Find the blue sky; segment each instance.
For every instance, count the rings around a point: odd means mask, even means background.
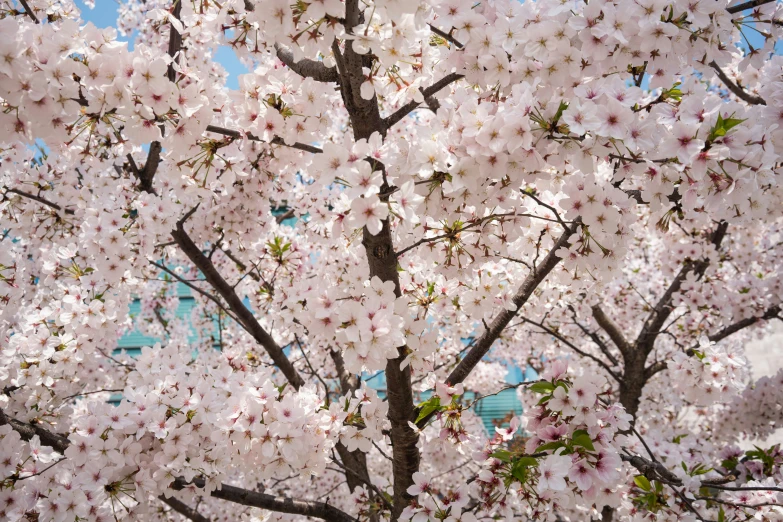
[[[98,27],[116,26],[117,15],[119,0],[95,0],[95,7],[91,9],[84,5],[83,0],[77,0],[76,3],[81,10],[83,20],[91,22]],[[229,75],[227,82],[227,86],[232,89],[238,89],[238,75],[248,73],[247,69],[238,59],[228,46],[220,46],[216,54],[216,60],[223,65]],[[125,37],[119,36],[120,40],[129,42],[130,48],[132,48],[132,37]]]

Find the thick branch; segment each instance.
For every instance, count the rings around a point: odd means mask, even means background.
[[[599,348],[599,349],[613,365],[617,366],[619,362],[609,349],[609,348],[603,340],[597,333],[592,331],[587,328],[576,319],[578,319],[576,311],[572,305],[568,305],[569,310],[571,311],[574,322],[580,330],[592,340]]]
[[[284,513],[322,519],[331,522],[355,522],[351,516],[335,507],[323,502],[304,501],[252,491],[228,485],[222,484],[219,489],[211,492],[212,497],[248,506]],[[192,485],[202,489],[205,485],[204,479],[197,478],[190,482],[177,478],[172,485],[173,489],[180,490]]]
[[[164,271],[181,283],[187,286],[191,289],[210,300],[214,303],[227,314],[227,316],[236,321],[237,323],[242,324],[242,322],[236,317],[213,295],[200,288],[192,282],[181,277],[172,270],[162,264],[150,260],[150,264]]]
[[[137,173],[141,190],[148,193],[156,194],[153,185],[154,178],[160,163],[160,154],[162,150],[162,144],[158,141],[153,141],[150,145],[149,153],[144,168],[140,170],[134,168],[134,172]],[[174,60],[169,65],[167,71],[167,77],[169,81],[174,82],[176,78],[176,72],[173,66],[177,53],[181,50],[182,44],[182,36],[175,28],[173,24],[170,24],[170,33],[167,54]],[[181,17],[182,0],[180,0],[175,3],[172,14],[178,21]]]
[[[406,355],[407,347],[399,347],[397,358],[388,360],[386,367],[387,393],[389,407],[388,415],[391,425],[390,435],[393,448],[394,501],[391,520],[397,520],[400,514],[412,498],[406,491],[413,484],[412,475],[419,469],[420,457],[417,446],[418,436],[411,428],[408,423],[415,420],[410,365],[401,370],[400,366]],[[363,242],[368,260],[371,276],[378,276],[383,282],[390,281],[394,283],[396,297],[402,296],[396,257],[393,247],[389,219],[383,221],[383,227],[379,234],[374,236],[365,227],[363,231]]]
[[[718,77],[731,92],[741,99],[748,103],[756,105],[766,105],[766,101],[759,96],[753,95],[747,92],[741,87],[727,76],[726,74],[715,61],[711,61],[708,65],[715,70]]]
[[[431,86],[421,91],[425,100],[429,98],[452,83],[461,79],[465,76],[457,73],[451,73],[440,80]],[[400,121],[411,112],[416,109],[421,105],[419,102],[411,101],[383,120],[386,128],[388,129]]]
[[[515,311],[505,310],[498,314],[465,357],[450,374],[446,380],[451,386],[463,382],[490,349],[492,345],[512,319],[517,315],[517,311],[526,303],[534,291],[561,260],[556,253],[561,247],[567,247],[569,239],[576,231],[579,224],[574,222],[557,240],[549,253],[540,265],[528,275],[513,298],[513,302],[516,307]]]
[[[692,261],[685,264],[660,299],[648,317],[635,343],[637,348],[646,356],[652,349],[660,330],[674,309],[671,303],[675,293],[677,293],[688,275],[693,272],[698,278],[704,274],[709,264],[708,258],[698,261]],[[711,241],[717,250],[725,236],[728,225],[727,222],[721,222],[712,235]]]
[[[337,82],[339,79],[338,73],[335,67],[327,67],[323,62],[315,60],[305,59],[296,62],[292,52],[279,44],[275,44],[276,55],[283,63],[293,71],[303,77],[310,78],[319,82]]]
[[[176,29],[173,24],[170,24],[170,34],[167,52],[172,59],[172,63],[169,64],[167,71],[167,76],[170,82],[174,82],[176,78],[176,72],[173,65],[178,62],[176,55],[181,50],[182,44],[182,36]],[[181,20],[182,0],[175,0],[174,10],[171,15],[178,20]]]
[[[708,335],[708,339],[713,342],[719,342],[724,339],[743,329],[751,326],[759,322],[780,317],[781,309],[781,305],[775,305],[766,310],[761,316],[757,316],[746,318],[731,324],[712,334]],[[668,368],[667,361],[657,361],[645,369],[645,375],[648,379],[654,375]],[[689,356],[693,356],[695,352],[699,347],[694,346],[684,352]]]
[[[148,193],[155,194],[155,191],[153,187],[153,180],[160,162],[160,154],[162,150],[162,144],[158,141],[153,141],[150,145],[150,147],[146,162],[143,169],[134,169],[134,172],[137,173],[141,190]]]
[[[713,342],[718,342],[735,333],[743,329],[753,325],[762,320],[767,320],[777,318],[781,312],[781,305],[776,305],[771,307],[760,317],[752,317],[741,320],[725,327],[717,332],[708,336],[709,340]]]
[[[43,445],[51,447],[63,455],[70,443],[66,436],[54,433],[34,424],[27,423],[16,420],[9,417],[0,409],[0,426],[8,424],[21,435],[22,440],[29,441],[37,434],[40,440]]]
[[[209,518],[202,515],[196,510],[183,502],[174,497],[167,498],[161,494],[158,498],[178,513],[186,517],[194,522],[210,522]]]
[[[177,224],[177,228],[170,233],[182,251],[202,273],[207,281],[218,293],[224,300],[243,326],[266,351],[291,385],[297,390],[305,383],[282,349],[267,331],[262,327],[253,314],[244,304],[233,288],[221,275],[210,260],[192,240],[184,230],[184,223],[181,219]]]
[[[593,317],[601,328],[608,334],[610,338],[618,348],[624,357],[630,352],[631,348],[620,329],[614,321],[606,315],[599,305],[592,306]]]

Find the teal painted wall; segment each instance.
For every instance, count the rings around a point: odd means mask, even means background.
[[[490,436],[494,435],[494,427],[511,412],[515,415],[522,414],[522,406],[517,398],[515,389],[507,389],[498,394],[481,400],[474,406],[474,410],[481,418]],[[132,356],[137,355],[143,346],[151,346],[163,340],[145,336],[135,330],[123,336],[119,341],[115,353],[123,350]],[[195,304],[190,288],[181,283],[177,283],[177,294],[179,298],[179,305],[176,313],[177,317],[189,320],[191,312]],[[535,379],[532,369],[524,370],[510,365],[506,380],[507,384],[516,384],[525,380]],[[368,374],[363,377],[371,387],[379,391],[380,396],[385,392],[386,384],[385,376],[382,372],[378,374]],[[140,312],[141,308],[139,300],[135,300],[130,307],[130,313],[134,316]],[[428,392],[421,394],[417,397],[419,401],[426,400],[430,396]],[[467,393],[464,399],[472,402],[473,393]],[[119,397],[113,397],[111,402],[118,402]],[[296,218],[290,218],[294,223]],[[507,426],[506,422],[500,426]]]

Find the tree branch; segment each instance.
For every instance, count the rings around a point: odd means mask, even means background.
[[[558,249],[568,246],[570,237],[576,232],[579,223],[573,223],[556,241],[549,253],[540,265],[528,275],[513,298],[513,302],[516,307],[515,311],[505,310],[498,314],[489,326],[479,338],[473,347],[450,374],[446,380],[451,386],[464,381],[489,350],[494,342],[501,334],[510,321],[517,315],[517,311],[524,305],[539,285],[561,260],[556,254]]]
[[[462,79],[464,75],[456,73],[451,73],[440,80],[431,86],[421,91],[425,100],[429,98],[452,83]],[[391,127],[400,121],[411,112],[416,109],[421,105],[419,102],[411,101],[400,108],[388,117],[384,119],[384,124],[387,129]]]
[[[648,317],[634,345],[646,356],[652,349],[661,328],[674,309],[671,304],[674,294],[678,292],[687,275],[693,272],[698,278],[703,275],[709,264],[708,258],[698,261],[692,261],[685,264],[660,299]],[[712,235],[711,242],[717,250],[726,234],[728,223],[724,221],[720,223]]]
[[[735,14],[743,11],[749,9],[755,8],[766,4],[775,2],[777,0],[753,0],[746,2],[729,7],[726,9],[729,14]]]
[[[279,44],[274,45],[278,59],[293,71],[303,77],[312,79],[319,82],[338,82],[339,76],[335,67],[327,67],[323,62],[315,60],[305,59],[296,62],[292,52]]]
[[[29,193],[17,189],[11,188],[6,189],[6,193],[13,193],[18,195],[38,202],[58,211],[63,211],[65,214],[72,215],[74,214],[74,210],[70,209],[65,209],[63,210],[61,206],[44,198],[40,196]]]
[[[193,508],[174,497],[167,498],[161,494],[158,498],[178,513],[195,522],[210,522],[209,518],[202,515]]]
[[[781,305],[774,305],[768,309],[760,316],[756,316],[744,319],[729,325],[712,334],[708,335],[708,339],[712,342],[718,342],[745,328],[749,327],[761,321],[780,318],[781,309]],[[658,361],[649,366],[645,370],[645,377],[649,378],[658,373],[668,368],[667,361]],[[685,351],[686,355],[693,356],[695,352],[699,347],[697,345],[690,348]]]
[[[36,435],[38,435],[41,443],[54,449],[63,455],[70,444],[67,436],[51,432],[37,425],[16,420],[9,417],[0,408],[0,426],[8,424],[21,435],[22,440],[29,441]]]
[[[591,331],[577,320],[577,313],[573,306],[569,304],[568,307],[572,314],[573,319],[578,328],[593,341],[612,364],[616,366],[620,363],[611,352],[606,344],[600,336],[595,332]]]
[[[458,48],[463,48],[464,46],[461,42],[457,41],[451,34],[446,32],[431,24],[427,24],[429,25],[431,31],[445,40],[451,43]]]
[[[753,325],[762,320],[767,320],[777,318],[781,312],[781,305],[775,305],[766,310],[762,316],[758,317],[752,317],[744,319],[723,328],[717,332],[708,336],[709,340],[713,342],[718,342],[735,333],[745,328]]]
[[[300,143],[295,143],[291,145],[287,144],[281,137],[274,137],[268,144],[282,145],[308,152],[315,153],[321,153],[324,151],[317,147]],[[243,134],[238,131],[217,126],[212,125],[208,125],[206,131],[215,133],[234,138],[241,138]],[[264,142],[263,140],[251,133],[246,133],[247,138],[252,141]]]
[[[608,334],[610,338],[620,351],[625,358],[630,351],[632,349],[620,329],[614,321],[606,315],[599,305],[594,305],[592,308],[593,317],[601,328]]]
[[[715,70],[718,77],[731,92],[741,99],[748,103],[756,105],[766,105],[766,101],[759,96],[753,95],[747,92],[741,87],[727,76],[726,74],[715,61],[710,61],[709,66]]]
[[[410,365],[401,370],[400,366],[407,354],[407,347],[398,347],[398,357],[387,361],[386,368],[388,408],[388,415],[391,425],[390,437],[392,442],[393,454],[394,500],[391,520],[397,520],[400,514],[412,498],[406,491],[413,484],[412,475],[419,469],[420,457],[417,445],[419,437],[411,428],[407,422],[415,420]],[[383,282],[390,281],[394,283],[396,297],[402,296],[397,265],[397,257],[394,252],[390,228],[390,220],[386,219],[379,234],[374,236],[364,227],[363,232],[363,242],[368,260],[371,277],[378,276]]]
[[[37,24],[41,23],[40,22],[30,7],[26,0],[19,0],[27,15]]]
[[[277,366],[285,376],[288,382],[297,390],[305,383],[282,349],[268,332],[262,327],[253,314],[244,304],[242,300],[235,292],[232,286],[228,284],[215,267],[211,261],[192,240],[184,230],[184,219],[177,222],[177,228],[170,233],[182,251],[202,273],[209,284],[214,288],[227,304],[229,308],[239,320],[240,323],[267,352]]]
[[[153,141],[150,145],[148,156],[143,169],[134,168],[134,173],[136,173],[139,180],[139,186],[142,191],[152,194],[157,194],[153,187],[153,181],[161,160],[160,155],[162,148],[160,141]],[[176,54],[181,50],[182,44],[182,35],[175,29],[174,25],[170,23],[170,32],[167,52],[173,61],[169,65],[167,71],[167,77],[169,81],[174,82],[176,78],[176,72],[173,66]],[[172,14],[179,21],[181,17],[182,0],[175,0],[174,8]],[[134,166],[132,158],[130,158],[131,165]]]
[[[323,502],[297,500],[286,497],[272,495],[244,489],[228,485],[222,484],[219,489],[215,490],[210,493],[212,497],[244,505],[283,513],[316,518],[331,522],[356,522],[351,516],[335,507]],[[191,486],[198,488],[204,488],[206,484],[205,479],[197,478],[190,482],[177,477],[171,487],[176,490],[181,490]]]
[[[231,318],[241,325],[243,323],[213,295],[207,292],[195,285],[190,281],[186,280],[164,265],[156,262],[150,261],[150,264],[164,271],[173,277],[179,282],[187,286],[191,289],[202,295],[213,302]]]
[[[169,24],[170,32],[168,47],[167,51],[172,60],[167,69],[167,76],[170,82],[175,82],[176,78],[176,72],[174,68],[174,63],[178,63],[176,56],[182,47],[182,36],[176,29],[173,24]],[[181,20],[182,0],[174,0],[175,2],[172,16],[178,20]]]
[[[525,322],[541,328],[544,331],[538,333],[544,333],[553,336],[579,355],[591,359],[607,371],[616,381],[620,382],[621,380],[619,376],[603,361],[596,357],[580,349],[557,332],[540,322],[536,322],[520,315],[520,319]]]

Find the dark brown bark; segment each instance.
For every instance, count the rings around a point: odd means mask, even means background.
[[[260,324],[251,311],[245,305],[229,283],[222,276],[215,267],[212,262],[191,239],[184,229],[184,224],[181,220],[171,234],[181,250],[202,273],[207,281],[225,301],[229,308],[241,322],[242,325],[267,352],[275,364],[285,376],[289,383],[296,389],[302,386],[304,382],[296,369],[275,340]]]
[[[435,94],[452,83],[464,78],[463,74],[451,73],[435,83],[431,86],[421,91],[424,97],[425,101],[429,99]],[[411,112],[416,109],[421,105],[419,102],[411,101],[396,111],[384,120],[384,128],[388,129],[400,121]]]
[[[302,77],[311,78],[319,82],[336,82],[340,79],[336,68],[332,67],[327,67],[323,62],[309,59],[303,59],[299,61],[295,61],[293,53],[289,50],[281,46],[276,44],[275,47],[277,57],[288,67]]]
[[[400,370],[400,366],[406,355],[407,347],[399,347],[397,358],[388,360],[386,367],[387,393],[389,408],[388,415],[391,425],[390,436],[393,448],[394,499],[392,514],[392,520],[397,520],[401,512],[409,503],[412,498],[406,491],[413,483],[412,475],[419,469],[420,455],[417,445],[419,436],[407,423],[415,420],[413,395],[411,381],[410,366]],[[397,261],[392,242],[389,219],[383,222],[383,228],[378,235],[373,235],[365,228],[363,232],[363,242],[368,260],[371,277],[376,276],[385,282],[390,281],[394,283],[396,297],[402,296],[397,265]]]
[[[29,441],[37,434],[40,440],[43,445],[48,446],[63,454],[70,444],[67,436],[55,433],[45,429],[37,425],[19,421],[9,417],[0,409],[0,426],[8,424],[21,435],[22,440]]]
[[[766,310],[762,316],[758,317],[750,317],[729,325],[714,333],[708,336],[709,340],[713,342],[718,342],[735,333],[743,329],[753,325],[760,321],[780,318],[781,309],[781,305],[775,305]]]
[[[36,16],[33,11],[30,7],[26,0],[20,0],[20,2],[25,12],[36,24],[40,23],[39,19]]]
[[[638,410],[644,386],[646,385],[647,379],[645,372],[645,365],[646,355],[642,355],[638,350],[633,350],[625,359],[622,380],[619,387],[619,396],[620,402],[628,413],[633,416],[635,420]]]
[[[137,173],[141,190],[145,192],[154,194],[153,181],[161,160],[160,155],[162,151],[162,144],[158,141],[153,141],[150,145],[150,149],[148,155],[147,160],[143,168]],[[170,23],[170,33],[167,52],[169,56],[173,58],[182,49],[182,36]],[[180,19],[182,5],[182,1],[178,0],[175,4],[172,14],[176,19]],[[169,81],[174,82],[176,78],[176,72],[172,64],[168,65],[167,74]]]
[[[709,264],[708,258],[697,261],[687,262],[682,268],[662,296],[648,317],[635,343],[634,349],[643,351],[645,357],[652,349],[661,329],[673,311],[672,301],[674,294],[680,290],[682,284],[690,273],[694,273],[699,278],[704,274]],[[718,250],[724,238],[728,226],[726,222],[721,222],[711,236],[711,242]]]
[[[717,63],[713,59],[708,65],[715,70],[718,77],[731,92],[744,101],[750,104],[757,105],[766,105],[766,101],[759,96],[754,95],[747,92],[730,78],[726,74]]]
[[[351,516],[335,507],[323,502],[304,501],[252,491],[228,485],[222,484],[220,489],[211,492],[212,497],[240,504],[278,512],[316,518],[331,522],[355,522]],[[191,484],[203,489],[205,483],[204,479],[197,478],[190,482],[177,478],[172,485],[173,490],[181,490]]]
[[[342,442],[338,442],[336,449],[346,469],[351,470],[345,473],[346,480],[350,490],[354,491],[356,487],[359,487],[365,484],[371,484],[366,459],[366,454],[358,449],[352,452],[348,450]],[[339,380],[342,394],[347,395],[353,394],[360,387],[360,381],[357,375],[349,374],[345,368],[344,361],[342,355],[339,351],[331,350],[330,355],[335,365]]]
[[[390,436],[393,449],[393,503],[391,520],[395,522],[412,498],[406,491],[413,483],[412,475],[419,469],[420,455],[417,447],[418,435],[407,423],[415,419],[410,367],[399,369],[406,355],[407,347],[399,347],[397,358],[389,360],[386,365],[387,395],[389,407],[388,416],[391,425]],[[367,100],[361,98],[360,89],[365,77],[362,69],[363,57],[354,52],[351,43],[347,42],[342,53],[336,40],[331,46],[337,63],[342,98],[349,115],[355,140],[366,139],[376,132],[385,137],[387,128],[380,114],[377,97]],[[363,231],[363,242],[368,260],[371,277],[377,276],[384,282],[394,282],[396,296],[402,296],[389,219],[386,219],[379,234],[373,235],[365,227]],[[346,0],[345,31],[351,33],[353,28],[360,23],[361,15],[358,0]],[[389,188],[385,183],[381,192],[386,192]]]
[[[36,195],[13,188],[9,188],[5,190],[4,199],[8,198],[7,197],[6,193],[13,193],[26,198],[36,201],[53,209],[58,211],[62,211],[66,214],[73,215],[75,210],[69,209],[63,210],[61,206],[44,198],[40,196]]]
[[[727,12],[731,14],[736,14],[748,9],[752,9],[766,4],[775,2],[777,0],[753,0],[746,2],[732,6],[727,8]]]
[[[210,522],[209,518],[198,513],[198,511],[174,497],[166,498],[165,496],[161,495],[159,499],[178,513],[195,522]]]
[[[278,137],[274,137],[269,143],[275,145],[281,145],[316,154],[324,152],[320,148],[298,142],[293,144],[286,144],[282,138]],[[240,138],[243,134],[235,130],[212,125],[208,125],[206,131],[234,138]],[[263,142],[262,139],[250,133],[246,133],[247,139],[254,141]]]
[[[608,334],[610,338],[624,356],[629,352],[631,348],[620,329],[612,319],[607,316],[599,305],[592,306],[593,317],[601,328]]]
[[[625,359],[623,382],[620,387],[620,401],[628,413],[636,417],[644,387],[653,373],[645,368],[647,358],[652,351],[661,330],[674,309],[672,302],[674,296],[680,289],[687,276],[693,272],[699,279],[706,271],[709,265],[709,259],[703,259],[698,261],[687,262],[682,268],[660,298],[646,320],[635,342],[624,355]],[[728,224],[722,221],[711,235],[710,240],[717,250],[725,237]]]
[[[579,223],[572,223],[557,240],[544,260],[525,279],[512,300],[517,307],[515,311],[505,310],[499,313],[467,354],[447,378],[447,382],[452,386],[463,381],[487,353],[509,323],[517,314],[520,307],[524,305],[539,285],[562,259],[555,254],[560,247],[568,247],[570,238],[577,230]]]

